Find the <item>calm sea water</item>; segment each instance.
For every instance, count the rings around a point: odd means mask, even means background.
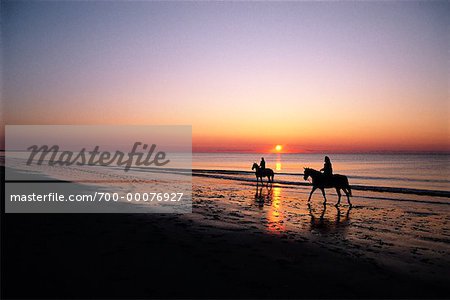
[[[357,185],[387,187],[430,190],[439,191],[450,191],[450,155],[435,154],[431,155],[379,154],[330,154],[334,173],[348,176],[351,185]],[[262,156],[266,159],[266,168],[272,168],[276,174],[274,179],[304,182],[302,175],[304,166],[320,170],[323,166],[324,155],[314,154],[250,154],[228,153],[197,153],[193,155],[192,166],[194,170],[216,170],[219,174],[221,170],[250,171],[253,162],[259,163]]]
[[[334,173],[348,176],[351,186],[394,188],[386,191],[396,192],[392,189],[410,189],[430,191],[442,191],[450,198],[450,155],[439,154],[429,155],[383,154],[329,154],[333,165]],[[275,182],[288,183],[288,184],[305,183],[302,175],[304,167],[310,167],[319,170],[323,167],[324,156],[319,154],[252,154],[230,153],[193,153],[192,158],[193,175],[229,178],[240,180],[254,181],[255,177],[251,168],[254,162],[259,163],[263,156],[266,161],[266,167],[275,170]],[[187,166],[191,165],[191,157],[181,154],[170,154],[178,157],[173,160],[178,162],[173,164],[170,168],[177,168],[175,173],[191,174]],[[147,168],[138,167],[130,170],[126,175],[139,177],[148,172]],[[122,167],[108,167],[105,172],[109,172],[113,169],[117,169],[116,175],[123,175]],[[4,159],[1,155],[0,160]]]

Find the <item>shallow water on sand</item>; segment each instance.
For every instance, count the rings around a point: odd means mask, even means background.
[[[333,164],[334,173],[348,175],[351,185],[357,185],[421,189],[450,191],[450,155],[440,154],[421,155],[405,154],[329,154]],[[274,179],[303,182],[302,173],[304,167],[310,167],[318,170],[322,168],[324,155],[320,154],[251,154],[229,153],[194,153],[193,158],[193,169],[251,171],[252,162],[260,163],[261,155],[265,157],[267,168],[272,168],[276,174]]]
[[[247,231],[257,234],[265,234],[276,235],[283,239],[302,242],[306,241],[318,244],[330,250],[348,256],[367,260],[378,265],[385,265],[403,272],[415,273],[419,276],[426,276],[438,281],[446,279],[450,274],[450,205],[436,199],[430,201],[430,197],[411,195],[394,195],[386,193],[366,192],[355,192],[351,200],[354,205],[351,209],[343,198],[341,207],[334,207],[338,197],[332,193],[327,193],[328,203],[324,206],[321,193],[314,194],[313,199],[307,203],[310,187],[291,187],[274,184],[273,187],[261,186],[257,187],[253,184],[206,178],[195,178],[193,182],[193,214],[184,216],[211,228],[232,231]]]
[[[343,196],[341,208],[334,207],[338,197],[332,189],[327,191],[328,204],[324,206],[322,196],[318,190],[309,204],[307,200],[311,187],[294,184],[282,184],[275,182],[272,187],[256,186],[254,174],[248,173],[240,173],[212,178],[210,174],[198,173],[192,179],[192,195],[193,213],[177,216],[195,221],[207,230],[244,231],[254,234],[268,234],[277,236],[281,239],[314,243],[332,251],[341,253],[346,256],[367,260],[375,264],[386,265],[390,268],[429,277],[437,281],[447,280],[450,276],[450,197],[429,196],[417,195],[413,193],[392,193],[367,190],[353,190],[352,203],[355,205],[351,209]],[[402,181],[402,187],[412,182],[411,187],[417,188],[417,184],[438,184],[441,190],[448,190],[449,185],[442,186],[448,178],[448,156],[443,155],[429,158],[425,156],[404,158],[392,157],[386,160],[386,156],[380,159],[378,171],[388,174],[386,178],[399,176],[403,173],[409,181]],[[132,183],[142,177],[146,178],[146,173],[142,171],[131,172],[125,176],[122,171],[106,172],[102,169],[80,170],[81,178],[86,178],[86,173],[95,178],[126,180],[125,191],[135,191]],[[47,168],[45,173],[64,181],[67,170]],[[231,157],[227,162],[239,164],[227,166],[232,170],[243,168],[242,154],[234,161]],[[377,177],[376,158],[371,158],[370,163],[371,174],[366,178]],[[202,165],[198,160],[193,162],[194,167],[211,167],[211,157],[207,157]],[[320,156],[310,157],[293,156],[291,164],[296,165],[295,160],[309,160]],[[355,174],[363,174],[361,162],[354,162]],[[389,179],[383,179],[384,185],[394,186],[396,182]],[[401,165],[408,166],[405,170],[399,169],[398,160],[402,160]],[[415,166],[419,175],[415,177],[411,168]],[[188,180],[184,173],[180,173],[180,180]],[[169,180],[167,189],[177,184]],[[339,166],[339,159],[336,159],[335,167]],[[218,168],[227,169],[216,162]],[[389,168],[389,161],[394,164]],[[297,174],[296,180],[301,180]],[[430,191],[433,185],[428,185]],[[225,159],[221,153],[221,160]],[[271,159],[267,159],[269,166]],[[351,178],[351,184],[355,183]]]

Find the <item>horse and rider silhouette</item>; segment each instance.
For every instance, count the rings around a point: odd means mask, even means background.
[[[263,157],[262,156],[261,161],[259,166],[256,162],[254,164],[253,162],[252,170],[255,170],[255,175],[257,180],[257,184],[259,184],[259,180],[261,180],[262,185],[263,183],[263,177],[267,177],[268,179],[268,183],[273,183],[274,177],[274,173],[272,169],[268,168],[265,167],[265,161]]]
[[[339,207],[341,199],[341,190],[346,194],[349,206],[353,207],[350,198],[352,195],[351,188],[347,176],[333,173],[331,161],[328,156],[325,156],[324,163],[324,167],[320,171],[309,168],[304,168],[304,180],[306,181],[311,176],[313,186],[308,199],[309,203],[313,194],[318,189],[320,189],[324,198],[324,205],[327,201],[325,191],[328,188],[333,188],[336,190],[338,197],[338,202],[334,205]],[[268,184],[273,182],[274,178],[274,174],[273,170],[265,167],[265,161],[262,157],[260,165],[254,163],[251,170],[255,170],[255,175],[257,179],[257,185],[259,184],[259,180],[263,185],[263,177],[268,177]]]
[[[325,155],[324,168],[319,171],[315,170],[311,168],[304,168],[304,180],[306,181],[310,176],[312,179],[312,185],[313,187],[308,198],[308,202],[310,201],[312,196],[316,189],[320,189],[324,198],[324,205],[327,201],[325,193],[325,188],[335,188],[338,196],[338,201],[336,204],[336,206],[340,205],[341,197],[341,190],[346,194],[348,203],[351,208],[352,204],[349,197],[352,196],[351,188],[347,176],[332,173],[332,167],[331,162],[328,156]]]

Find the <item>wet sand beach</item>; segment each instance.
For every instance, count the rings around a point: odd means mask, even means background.
[[[328,205],[324,206],[320,193],[315,194],[310,204],[306,202],[310,187],[273,184],[273,188],[259,187],[252,183],[210,178],[193,177],[193,213],[184,215],[166,214],[4,214],[2,221],[3,230],[2,259],[4,282],[1,293],[6,298],[277,298],[448,298],[450,294],[450,206],[447,198],[424,196],[355,191],[352,200],[354,207],[349,209],[344,198],[340,208],[334,207],[336,196],[330,191],[328,195]]]

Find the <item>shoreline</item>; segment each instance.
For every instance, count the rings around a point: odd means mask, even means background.
[[[304,199],[309,192],[308,187],[288,188],[278,185],[271,189],[246,183],[196,177],[193,181],[193,214],[3,214],[2,248],[4,272],[2,297],[8,298],[271,298],[447,298],[450,293],[450,261],[446,258],[450,250],[447,226],[423,221],[450,220],[449,208],[438,214],[432,205],[424,208],[417,203],[406,206],[401,202],[387,201],[373,201],[364,197],[379,197],[379,193],[356,195],[354,208],[334,208],[335,196],[329,195],[329,205],[321,206],[321,195],[316,195],[308,206]],[[440,236],[430,234],[437,228],[444,230]],[[415,235],[421,230],[429,230],[422,238]]]
[[[208,169],[197,169],[159,168],[149,167],[147,168],[132,168],[136,172],[143,172],[167,174],[185,175],[195,177],[201,177],[251,183],[255,183],[254,172],[249,171]],[[444,190],[432,190],[430,189],[388,186],[377,186],[369,185],[351,184],[350,186],[352,190],[399,194],[427,196],[445,198],[450,198],[450,191]],[[289,186],[296,186],[307,187],[311,186],[312,183],[300,181],[300,175],[304,175],[301,173],[277,173],[274,175],[299,176],[299,181],[285,180],[275,180],[274,184]],[[89,181],[83,180],[78,181],[68,180],[57,180],[49,179],[48,182],[68,182],[89,183]],[[26,180],[26,182],[44,182],[41,177],[40,180]],[[20,180],[8,180],[5,182],[23,182]],[[6,167],[14,172],[22,170]],[[248,177],[245,177],[232,176],[234,175],[244,175]],[[441,202],[441,204],[450,204],[450,202]],[[89,180],[93,183],[96,181]],[[353,177],[349,176],[350,180]]]

